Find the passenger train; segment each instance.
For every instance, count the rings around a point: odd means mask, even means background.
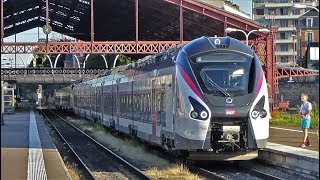
[[[165,50],[161,53],[146,57],[128,65],[116,67],[101,74],[94,79],[81,82],[55,90],[55,107],[71,110],[76,114],[93,120],[106,126],[121,132],[132,135],[151,144],[160,146],[171,152],[178,152],[193,160],[247,160],[257,157],[257,150],[266,147],[269,131],[269,121],[270,117],[267,86],[266,81],[262,67],[256,54],[245,44],[235,39],[228,37],[201,37],[186,44]]]

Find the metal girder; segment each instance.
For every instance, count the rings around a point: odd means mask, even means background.
[[[14,43],[1,43],[1,54],[26,54],[30,53],[37,54],[77,54],[81,53],[88,54],[141,54],[151,54],[158,53],[168,48],[176,46],[180,44],[180,41],[141,41],[137,42],[133,41],[122,41],[124,42],[116,41],[112,41],[104,42],[98,41],[100,42],[61,42],[37,43],[27,43],[20,42]]]
[[[1,74],[4,75],[28,75],[55,74],[98,74],[102,73],[106,71],[105,69],[93,69],[75,68],[54,68],[46,67],[42,67],[40,68],[2,68],[1,70]]]
[[[95,69],[73,68],[50,68],[44,67],[42,68],[2,68],[1,71],[1,80],[5,80],[6,81],[10,80],[14,80],[18,82],[19,83],[70,83],[74,81],[89,79],[93,78],[98,75],[106,73],[109,70],[103,69]]]
[[[319,76],[319,71],[315,70],[306,69],[300,68],[296,68],[282,67],[278,67],[276,73],[276,77],[277,79],[293,77],[300,77],[311,76],[315,76],[315,75]]]
[[[165,1],[172,4],[179,6],[181,6],[186,9],[188,9],[212,18],[224,23],[226,23],[230,25],[244,30],[249,31],[256,29],[264,28],[264,27],[252,22],[251,22],[247,19],[241,18],[237,16],[222,11],[217,9],[195,1],[191,0],[163,0]]]

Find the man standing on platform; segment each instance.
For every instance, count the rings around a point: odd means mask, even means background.
[[[300,126],[303,131],[304,137],[303,136],[303,141],[300,146],[302,147],[311,146],[310,141],[309,143],[308,132],[309,127],[310,129],[311,116],[310,114],[312,109],[312,105],[309,101],[308,103],[308,96],[306,93],[302,93],[301,96],[301,100],[303,103],[300,108],[300,115],[302,119],[301,120]]]

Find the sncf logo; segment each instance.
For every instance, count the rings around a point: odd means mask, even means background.
[[[236,111],[231,109],[226,109],[225,113],[227,114],[225,115],[235,115],[236,113]]]

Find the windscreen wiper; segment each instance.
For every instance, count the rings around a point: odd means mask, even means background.
[[[222,88],[217,84],[205,73],[203,74],[205,74],[207,79],[211,86],[215,87],[216,88],[225,95],[225,96],[230,97],[230,94]]]

